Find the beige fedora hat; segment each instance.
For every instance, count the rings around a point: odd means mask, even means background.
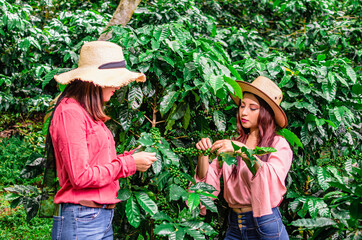
[[[248,83],[243,81],[236,81],[240,86],[243,92],[249,92],[256,95],[261,98],[271,107],[273,111],[275,116],[276,122],[281,128],[286,128],[288,121],[285,113],[280,106],[280,102],[282,101],[283,95],[281,89],[272,81],[270,79],[263,76],[258,76],[252,83]],[[231,96],[234,102],[239,106],[240,104],[240,98],[235,96]]]
[[[72,70],[55,76],[54,77],[57,82],[63,84],[67,84],[76,79],[89,82],[93,82],[95,85],[103,87],[123,87],[134,81],[141,82],[146,82],[146,76],[142,73],[132,72],[126,69],[126,64],[121,47],[114,43],[103,41],[92,41],[84,44],[81,49],[78,64],[78,68]]]

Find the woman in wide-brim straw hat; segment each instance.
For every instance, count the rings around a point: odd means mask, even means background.
[[[140,153],[127,152],[117,156],[112,134],[104,123],[109,118],[103,111],[104,103],[110,100],[115,91],[133,81],[143,82],[147,79],[143,73],[138,73],[127,70],[121,47],[113,43],[102,41],[87,42],[81,47],[78,68],[61,74],[54,77],[58,83],[67,84],[66,88],[59,98],[52,115],[47,140],[48,162],[52,159],[48,150],[53,149],[57,175],[59,179],[60,190],[55,195],[54,201],[60,207],[53,218],[52,239],[113,239],[112,222],[115,204],[120,201],[117,197],[119,186],[118,179],[127,177],[138,171],[146,171],[156,159],[154,153],[138,152]]]
[[[250,161],[246,155],[238,159],[238,166],[230,166],[225,163],[220,168],[217,158],[210,165],[208,156],[199,156],[195,179],[212,185],[218,190],[213,194],[218,195],[220,191],[220,177],[223,176],[224,182],[224,197],[230,208],[228,220],[229,224],[225,239],[288,239],[288,235],[282,222],[280,212],[278,208],[286,192],[285,179],[292,163],[292,151],[287,141],[282,137],[276,134],[277,127],[284,128],[287,124],[287,118],[280,106],[282,98],[282,92],[276,84],[266,77],[260,76],[251,83],[237,81],[243,92],[243,99],[233,96],[231,97],[238,106],[237,117],[237,131],[239,136],[234,140],[219,140],[212,144],[209,138],[203,138],[195,145],[199,149],[205,150],[211,147],[211,152],[223,153],[234,152],[232,142],[239,146],[244,146],[253,150],[256,146],[276,148],[276,152],[261,156],[256,156],[260,161],[254,165],[255,177],[246,165]],[[206,214],[206,210],[202,205],[201,214]]]

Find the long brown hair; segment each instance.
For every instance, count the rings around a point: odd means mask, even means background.
[[[78,101],[95,121],[100,121],[98,120],[106,121],[110,119],[104,112],[103,109],[104,105],[102,87],[98,86],[91,82],[87,82],[79,80],[75,80],[68,84],[66,88],[64,97],[73,98]]]
[[[254,95],[258,99],[260,107],[258,120],[259,136],[257,146],[262,147],[270,147],[272,144],[276,135],[276,123],[274,113],[270,106],[261,98],[253,94],[248,92],[244,92],[244,94],[247,93]],[[245,143],[248,137],[250,129],[247,129],[242,126],[239,112],[241,108],[238,108],[237,115],[237,131],[239,135],[235,140],[240,142]],[[265,155],[260,157],[261,160],[266,161],[269,156]]]
[[[276,135],[276,123],[274,113],[270,106],[261,98],[251,93],[247,92],[243,92],[243,94],[248,93],[254,95],[258,99],[260,107],[258,120],[259,136],[257,146],[262,147],[271,147],[272,144]],[[245,144],[248,137],[250,129],[242,127],[240,116],[240,106],[237,112],[237,131],[239,135],[235,140],[241,142]],[[233,166],[231,177],[236,177],[238,170],[237,166]],[[268,160],[269,154],[259,156],[259,159],[265,162]],[[238,166],[240,163],[241,159],[238,159]]]

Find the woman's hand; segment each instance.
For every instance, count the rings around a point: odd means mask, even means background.
[[[205,177],[208,171],[209,165],[209,157],[201,154],[198,158],[197,173],[197,174],[201,179]],[[204,151],[210,148],[211,148],[212,144],[210,139],[208,138],[203,138],[196,144],[196,148]]]
[[[197,149],[205,151],[206,150],[212,147],[212,144],[210,139],[208,138],[202,138],[196,145],[196,147]]]
[[[135,153],[132,155],[135,161],[136,165],[136,170],[142,172],[143,172],[147,171],[150,166],[157,160],[156,155],[156,153],[142,152],[137,152],[139,153]]]
[[[234,153],[234,149],[232,145],[232,142],[240,147],[246,146],[246,145],[242,143],[237,141],[233,141],[226,139],[222,140],[219,140],[214,143],[211,148],[211,152],[213,152],[217,150],[217,155],[220,155],[220,153]]]

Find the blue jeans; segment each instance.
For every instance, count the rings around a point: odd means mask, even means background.
[[[228,220],[229,222],[229,226],[226,233],[225,240],[247,239],[249,240],[253,239],[266,240],[288,240],[289,236],[281,219],[281,215],[278,207],[272,208],[273,214],[253,218],[253,212],[236,213],[231,209]]]
[[[105,240],[113,240],[113,235],[112,222],[114,213],[114,209],[96,208],[87,207],[76,204],[61,204],[61,216],[53,216],[52,240],[79,240],[88,239],[96,240],[100,239]]]

